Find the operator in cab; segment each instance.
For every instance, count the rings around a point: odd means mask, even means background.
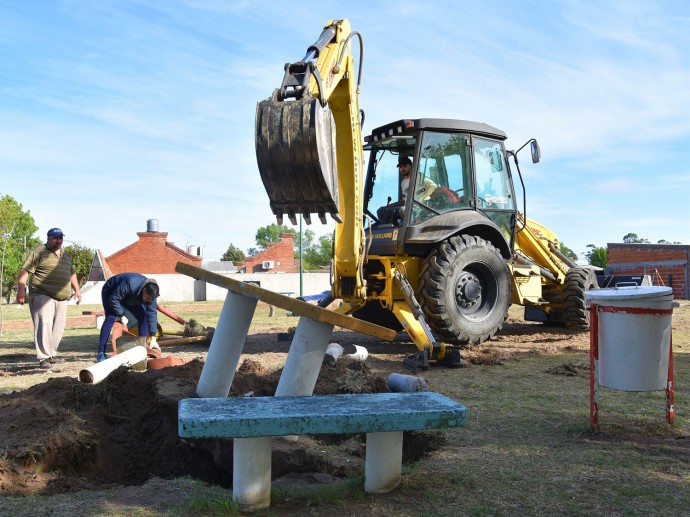
[[[401,197],[398,201],[382,207],[377,210],[377,217],[380,224],[389,224],[398,225],[403,216],[403,211],[410,186],[410,178],[412,167],[412,162],[410,158],[406,156],[400,156],[398,160],[398,169],[402,178],[401,183]],[[436,188],[436,184],[426,176],[416,190],[414,198],[418,201],[423,201],[428,199]]]

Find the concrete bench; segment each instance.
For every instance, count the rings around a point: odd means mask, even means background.
[[[234,438],[233,452],[233,495],[244,510],[257,510],[270,506],[271,456],[271,437],[307,434],[330,434],[367,433],[365,464],[365,491],[371,493],[385,493],[397,488],[401,478],[403,431],[449,428],[463,426],[466,421],[466,408],[450,399],[434,392],[386,393],[347,395],[240,398],[202,398],[180,400],[178,410],[178,431],[181,438]]]

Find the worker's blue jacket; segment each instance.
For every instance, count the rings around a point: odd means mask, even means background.
[[[144,303],[142,299],[142,291],[145,284],[150,283],[156,283],[154,280],[137,273],[121,273],[114,276],[107,280],[102,290],[102,300],[106,317],[109,315],[113,315],[117,317],[124,315],[124,307],[137,316],[141,311],[140,307],[145,310],[147,322],[149,329],[149,335],[155,336],[157,329],[157,302],[155,298],[150,303]]]

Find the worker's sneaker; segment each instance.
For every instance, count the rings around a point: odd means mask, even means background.
[[[97,357],[97,362],[101,362],[106,360],[107,358],[108,357],[104,354],[106,353],[99,353]]]
[[[39,368],[44,369],[49,369],[52,367],[50,361],[50,359],[44,359],[39,361]]]
[[[65,360],[63,358],[55,357],[51,357],[49,360],[51,364],[60,364],[65,363]]]

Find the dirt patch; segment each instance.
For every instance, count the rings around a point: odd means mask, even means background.
[[[589,374],[589,366],[585,366],[584,364],[564,363],[564,364],[546,369],[546,373],[554,375],[573,376],[577,376]]]
[[[141,485],[153,478],[169,479],[186,476],[226,487],[232,483],[232,440],[201,440],[185,444],[177,435],[177,404],[180,399],[193,396],[203,365],[203,361],[195,360],[183,366],[140,372],[119,368],[98,385],[88,385],[68,377],[54,378],[23,391],[0,397],[0,434],[3,438],[0,463],[0,492],[7,494],[49,494],[122,485]],[[351,475],[361,469],[364,445],[362,436],[332,436],[302,437],[296,442],[277,439],[273,457],[273,474],[276,478],[289,475],[307,479],[316,475],[330,479]],[[387,391],[385,378],[373,372],[365,363],[343,359],[334,365],[322,367],[315,390],[315,394],[364,393]],[[282,370],[269,372],[259,362],[249,359],[244,361],[235,376],[230,395],[270,396],[274,394]],[[439,446],[438,438],[431,433],[409,433],[404,444],[406,459],[415,459]],[[340,444],[335,453],[323,455],[323,444]]]

